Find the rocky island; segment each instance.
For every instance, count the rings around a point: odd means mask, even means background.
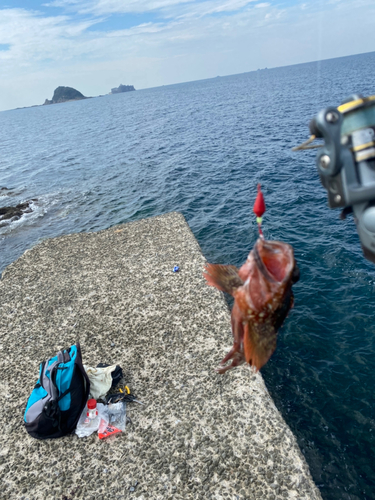
[[[124,85],[120,84],[119,87],[115,88],[112,88],[110,93],[113,94],[121,93],[125,92],[134,91],[136,90],[133,85]]]
[[[67,102],[68,101],[72,101],[76,100],[87,99],[84,95],[75,89],[70,87],[60,86],[55,89],[52,100],[45,99],[44,105]]]
[[[87,97],[77,90],[71,87],[60,86],[55,89],[53,96],[51,100],[45,99],[44,105],[49,105],[54,104],[80,100],[93,98],[91,97]],[[134,91],[136,90],[133,85],[124,85],[120,84],[119,87],[112,88],[110,93],[108,95],[121,93],[126,92]],[[25,109],[25,108],[41,106],[42,105],[34,105],[32,106],[28,106],[21,108],[15,108],[18,109]],[[97,97],[105,97],[101,95]]]

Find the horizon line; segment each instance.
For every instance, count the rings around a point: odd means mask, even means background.
[[[323,62],[327,61],[371,54],[375,52],[375,51],[370,51],[368,52],[351,54],[347,55],[330,58],[314,60],[314,61],[301,62],[293,64],[289,64],[284,66],[277,66],[271,67],[259,68],[255,70],[246,71],[239,73],[220,75],[215,76],[196,80],[191,80],[155,86],[156,87],[146,87],[134,90],[139,91],[157,89],[167,87],[211,80],[218,78],[224,78],[248,74],[251,73],[255,73],[259,71],[269,71],[284,68]],[[1,112],[15,111],[17,110],[26,109],[43,106],[45,104],[33,104],[35,105],[26,106],[4,110],[0,111]],[[85,96],[85,98],[93,98],[104,97],[111,94],[107,93],[96,96]]]

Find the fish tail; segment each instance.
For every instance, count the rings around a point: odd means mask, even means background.
[[[243,285],[243,281],[238,274],[238,269],[234,266],[230,265],[212,264],[207,263],[205,269],[204,276],[206,280],[208,285],[215,287],[222,291],[233,295],[236,289]]]

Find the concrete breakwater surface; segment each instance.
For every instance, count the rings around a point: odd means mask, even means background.
[[[6,268],[0,281],[1,305],[0,341],[1,349],[0,411],[2,424],[0,451],[1,488],[0,499],[100,499],[133,498],[148,499],[276,499],[281,498],[322,499],[293,435],[276,408],[259,374],[254,375],[246,365],[221,376],[213,371],[232,343],[228,308],[220,291],[206,286],[202,274],[205,261],[199,246],[182,215],[177,212],[130,223],[95,233],[80,233],[47,240],[34,247]],[[116,363],[122,366],[129,385],[144,405],[128,404],[128,413],[132,420],[124,434],[100,443],[96,435],[81,440],[74,435],[56,440],[38,441],[28,436],[23,426],[23,413],[27,399],[37,379],[39,362],[77,341],[81,343],[84,362],[94,367],[98,362]],[[172,273],[175,265],[180,267],[179,273]]]

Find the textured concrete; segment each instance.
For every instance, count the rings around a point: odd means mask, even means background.
[[[231,346],[229,311],[220,292],[206,285],[201,273],[205,261],[198,244],[181,214],[174,213],[128,224],[97,233],[75,234],[45,241],[30,250],[6,269],[0,282],[0,346],[1,350],[0,411],[0,455],[1,499],[105,499],[128,498],[151,499],[321,499],[294,437],[275,407],[259,374],[254,375],[246,365],[223,375],[215,374],[214,369]],[[81,440],[74,435],[56,440],[38,441],[28,436],[23,425],[23,414],[27,399],[37,379],[39,362],[77,341],[81,343],[84,362],[92,366],[99,362],[116,363],[123,367],[129,386],[146,405],[128,404],[132,425],[128,425],[125,433],[100,443],[96,435]],[[172,273],[174,265],[180,265],[180,273]]]

